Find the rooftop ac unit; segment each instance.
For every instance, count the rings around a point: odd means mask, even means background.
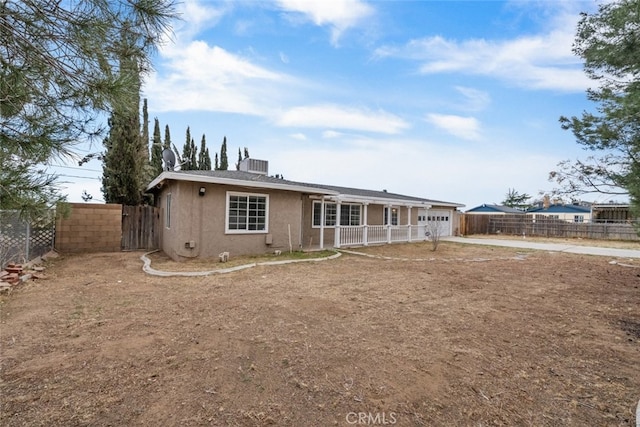
[[[245,158],[240,162],[240,166],[239,170],[241,171],[259,174],[268,175],[268,161],[250,158]]]

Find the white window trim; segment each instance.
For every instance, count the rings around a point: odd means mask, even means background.
[[[323,226],[319,225],[315,225],[315,208],[316,204],[321,205],[322,201],[313,201],[312,206],[312,219],[311,223],[313,229],[319,229]],[[359,221],[360,224],[357,226],[362,226],[363,222],[363,212],[362,205],[357,203],[343,203],[339,205],[342,206],[358,206],[360,210]],[[340,217],[340,213],[337,208],[338,203],[330,202],[324,202],[325,208],[325,223],[327,218],[326,215],[326,209],[328,205],[332,205],[336,206],[336,224]],[[324,225],[324,229],[331,228],[335,228],[335,225]],[[341,227],[345,227],[349,225],[341,224]]]
[[[352,207],[355,206],[358,208],[358,224],[354,226],[361,226],[362,224],[362,205],[358,204],[350,203],[346,203],[341,205],[341,209],[347,206],[349,207],[349,223],[351,222],[352,216]],[[347,224],[342,224],[342,220],[341,222],[342,217],[342,213],[338,211],[338,215],[340,215],[340,222],[341,226],[353,226],[355,225]]]
[[[226,191],[225,218],[225,234],[268,234],[269,224],[269,195],[260,193],[250,193],[242,192]],[[229,215],[230,197],[232,196],[253,197],[265,197],[265,230],[243,230],[229,229]]]
[[[396,227],[400,225],[400,207],[391,205],[392,206],[385,206],[385,209],[383,214],[383,218],[384,224],[382,225],[387,225],[391,226]],[[396,224],[393,224],[394,210],[395,209]],[[389,224],[387,224],[387,216],[389,216]]]

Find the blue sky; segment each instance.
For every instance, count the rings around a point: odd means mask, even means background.
[[[170,127],[172,140],[181,150],[188,125],[197,145],[204,133],[212,156],[226,135],[230,164],[236,161],[238,148],[248,148],[252,157],[269,161],[270,174],[280,174],[291,180],[374,189],[466,204],[467,209],[483,203],[500,203],[509,188],[535,196],[554,187],[546,178],[561,160],[583,158],[589,155],[577,145],[571,133],[561,129],[557,119],[562,115],[580,115],[583,110],[596,107],[587,101],[585,91],[592,84],[583,73],[581,60],[571,53],[579,12],[596,10],[595,1],[331,1],[315,2],[299,0],[261,1],[185,1],[179,5],[181,19],[154,58],[155,71],[146,79],[142,95],[148,99],[150,116]],[[79,201],[83,188],[100,200],[101,164],[94,160],[81,169],[60,168],[70,201]]]

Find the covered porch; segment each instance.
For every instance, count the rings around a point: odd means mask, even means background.
[[[413,202],[409,203],[397,200],[386,200],[378,198],[366,198],[341,195],[338,196],[310,197],[313,201],[313,216],[312,223],[319,235],[319,246],[321,250],[327,247],[339,248],[353,246],[366,246],[372,244],[384,244],[423,241],[427,239],[427,213],[432,206],[424,202]]]

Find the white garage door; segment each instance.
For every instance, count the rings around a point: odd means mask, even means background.
[[[448,236],[452,235],[452,211],[448,210],[442,210],[432,209],[428,210],[420,209],[418,215],[418,224],[421,228],[424,227],[425,232],[431,231],[432,233],[437,230],[440,236]]]

